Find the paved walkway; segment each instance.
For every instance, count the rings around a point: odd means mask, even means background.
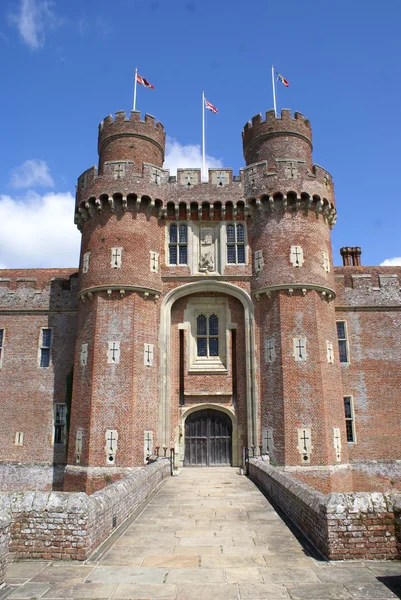
[[[245,477],[239,476],[236,469],[181,469],[179,476],[167,480],[140,515],[96,557],[83,564],[58,562],[21,561],[9,565],[7,585],[15,587],[8,598],[26,600],[36,598],[166,600],[257,600],[261,599],[326,600],[360,599],[381,600],[400,597],[401,584],[401,563],[376,562],[330,563],[314,558],[308,553],[255,486]]]

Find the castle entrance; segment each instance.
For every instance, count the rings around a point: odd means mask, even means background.
[[[231,466],[232,462],[232,422],[230,416],[220,411],[211,409],[203,409],[190,414],[185,421],[185,451],[184,466]]]

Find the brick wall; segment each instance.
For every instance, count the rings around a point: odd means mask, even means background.
[[[394,502],[396,497],[389,493],[375,493],[330,494],[327,498],[326,509],[327,513],[328,557],[333,560],[356,559],[380,560],[401,558],[395,533]]]
[[[0,508],[10,513],[12,520],[10,528],[11,537],[10,544],[10,552],[16,558],[28,558],[85,560],[97,546],[109,536],[115,527],[120,525],[158,485],[165,478],[169,475],[169,460],[160,458],[158,461],[90,496],[82,492],[77,493],[55,492],[35,492],[0,494]],[[0,522],[0,549],[1,545],[1,520]],[[116,524],[112,524],[115,515]]]
[[[0,328],[4,330],[2,356],[0,372],[0,437],[2,441],[0,449],[0,489],[14,490],[21,489],[50,489],[61,482],[56,480],[61,469],[53,469],[53,465],[65,463],[65,444],[54,444],[53,434],[54,428],[53,410],[55,404],[65,404],[67,395],[67,376],[72,366],[76,333],[77,289],[77,279],[75,269],[25,269],[21,270],[0,270]],[[41,328],[52,328],[51,360],[48,367],[40,367],[39,352]],[[16,443],[16,432],[24,434],[22,444]],[[17,468],[24,463],[26,468]],[[6,486],[2,487],[2,478]]]
[[[328,553],[325,505],[325,496],[321,493],[314,490],[306,484],[301,483],[284,473],[275,469],[259,459],[250,459],[249,464],[249,477],[259,485],[269,498],[273,500],[326,557]]]
[[[11,519],[10,519],[9,515],[4,512],[0,511],[0,590],[4,583],[6,567],[7,560],[9,547],[9,527]]]
[[[401,496],[388,493],[357,493],[341,494],[337,493],[325,495],[298,481],[289,475],[272,467],[259,459],[250,459],[249,464],[249,474],[251,479],[257,483],[271,500],[277,504],[294,523],[329,560],[360,559],[392,559],[400,557]]]
[[[396,460],[400,457],[401,447],[401,409],[399,399],[399,391],[401,384],[401,373],[399,366],[401,359],[401,341],[397,333],[401,327],[400,293],[401,267],[341,267],[336,269],[336,319],[346,321],[348,334],[349,362],[340,364],[341,369],[344,395],[353,397],[355,420],[355,442],[349,445],[349,454],[350,462],[385,459]]]

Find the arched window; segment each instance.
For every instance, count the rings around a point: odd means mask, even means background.
[[[182,223],[178,225],[174,223],[170,225],[169,232],[169,265],[187,265],[187,256],[188,232],[187,225]]]
[[[219,357],[219,328],[218,317],[214,314],[206,315],[208,314],[200,314],[197,318],[197,357]]]
[[[245,264],[245,238],[244,225],[239,223],[240,224],[228,224],[226,230],[227,252],[227,264]]]

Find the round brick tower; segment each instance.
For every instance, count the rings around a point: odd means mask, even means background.
[[[129,467],[144,463],[144,446],[137,441],[144,438],[144,431],[157,432],[157,334],[159,323],[158,300],[162,289],[159,265],[161,245],[161,229],[158,219],[158,192],[164,155],[165,133],[162,125],[147,114],[142,122],[137,111],[126,117],[125,112],[118,112],[114,120],[110,115],[101,123],[99,129],[99,173],[94,167],[83,173],[78,180],[76,204],[76,222],[82,233],[79,281],[79,310],[69,444],[69,453],[65,481],[65,490],[77,489],[91,492],[105,484],[104,477],[119,478]]]
[[[278,119],[273,111],[268,111],[264,120],[258,114],[243,129],[243,145],[246,164],[244,175],[245,197],[253,212],[249,232],[253,258],[252,292],[255,298],[255,315],[260,327],[260,374],[262,435],[269,437],[275,459],[281,464],[298,465],[321,465],[347,461],[347,451],[338,349],[334,308],[334,279],[330,233],[336,217],[333,183],[329,173],[312,162],[312,135],[309,121],[296,112],[293,119],[289,110],[283,110]]]
[[[155,123],[154,118],[147,114],[144,121],[140,121],[140,112],[132,111],[128,120],[124,110],[116,113],[115,119],[110,115],[103,120],[99,127],[98,147],[99,159],[99,175],[103,174],[105,162],[116,161],[130,161],[134,163],[137,173],[142,173],[142,163],[149,163],[162,168],[164,159],[165,143],[165,130],[160,122]]]

